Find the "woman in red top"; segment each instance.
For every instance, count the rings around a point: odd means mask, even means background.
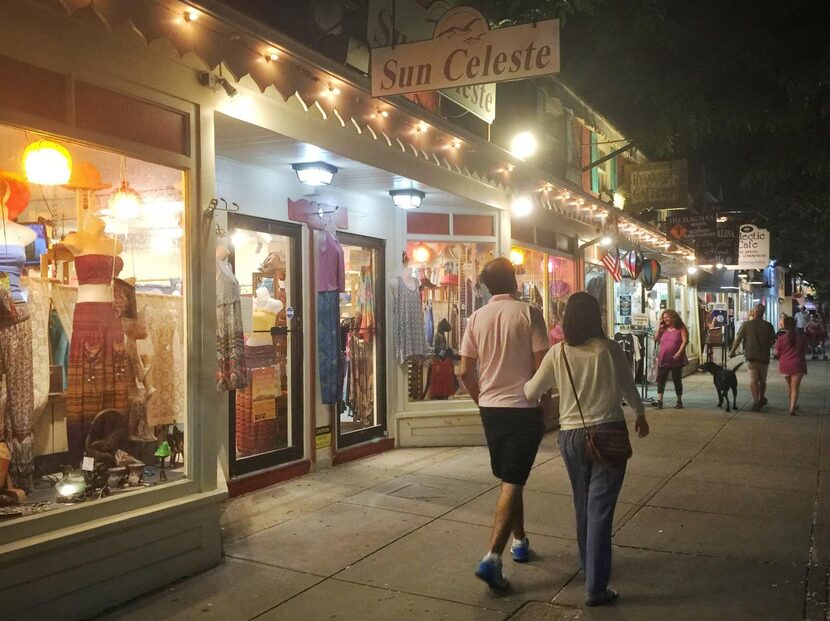
[[[779,333],[775,347],[775,353],[779,361],[779,372],[784,376],[789,388],[789,395],[790,403],[789,412],[792,417],[796,415],[800,384],[803,376],[807,374],[806,354],[808,345],[807,338],[802,334],[797,333],[794,318],[786,316],[783,321],[783,331]]]

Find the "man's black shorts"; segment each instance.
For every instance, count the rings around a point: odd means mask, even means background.
[[[544,433],[543,413],[541,408],[515,408],[481,407],[480,411],[491,460],[492,473],[504,482],[523,486],[528,478]]]

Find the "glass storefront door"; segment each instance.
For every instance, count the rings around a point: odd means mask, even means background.
[[[386,430],[386,394],[384,318],[385,246],[383,241],[350,234],[337,233],[344,252],[346,291],[340,295],[340,330],[339,349],[342,386],[337,404],[337,416],[338,448],[348,446],[384,435]]]
[[[301,267],[299,256],[301,243],[299,226],[230,213],[228,233],[231,241],[231,261],[240,289],[248,383],[246,388],[231,392],[230,439],[230,476],[236,476],[298,459],[303,455],[302,306]]]

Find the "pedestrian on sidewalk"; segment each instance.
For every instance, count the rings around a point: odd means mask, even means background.
[[[797,333],[794,319],[788,316],[784,321],[784,329],[779,334],[775,346],[775,353],[779,360],[779,371],[784,377],[788,385],[789,399],[789,412],[791,416],[796,416],[800,386],[803,376],[807,374],[807,365],[806,356],[808,344],[805,335]]]
[[[525,396],[530,400],[537,400],[556,386],[560,395],[560,430],[558,442],[571,484],[576,518],[579,553],[586,580],[587,605],[596,606],[614,601],[618,594],[608,587],[611,572],[613,515],[626,470],[626,462],[593,462],[586,460],[585,443],[589,430],[594,435],[610,429],[627,429],[621,404],[624,399],[636,412],[635,428],[640,438],[649,434],[645,411],[623,350],[618,343],[605,337],[599,305],[595,298],[583,291],[575,294],[568,300],[564,321],[565,341],[551,348],[535,375],[525,386]]]
[[[503,574],[501,557],[511,532],[513,536],[511,551],[514,562],[528,562],[530,553],[528,540],[524,528],[523,489],[532,467],[544,432],[543,413],[536,399],[530,400],[525,397],[524,385],[533,375],[548,349],[548,336],[542,312],[517,298],[518,285],[513,264],[506,258],[496,258],[485,265],[480,278],[492,296],[489,302],[470,316],[461,346],[461,380],[473,400],[479,407],[488,448],[493,474],[502,481],[500,494],[497,504],[489,551],[477,566],[476,575],[492,588],[508,588],[508,583]]]
[[[803,335],[809,322],[810,316],[808,310],[806,306],[802,306],[795,314],[796,332]]]
[[[688,364],[686,349],[689,339],[688,330],[676,310],[668,309],[662,313],[659,330],[655,336],[655,342],[659,346],[657,380],[657,399],[655,406],[659,409],[663,409],[663,397],[667,378],[671,373],[677,398],[676,409],[683,409],[682,395],[684,390],[682,380],[684,367]]]
[[[760,411],[768,402],[765,396],[766,391],[768,370],[770,359],[770,350],[776,342],[776,334],[772,324],[763,319],[765,315],[765,308],[764,304],[757,304],[754,309],[752,317],[742,325],[730,349],[730,358],[734,357],[739,346],[743,343],[745,356],[750,376],[750,386],[754,403],[751,411]]]
[[[819,319],[817,314],[813,314],[810,319],[806,327],[805,332],[809,342],[809,348],[812,360],[817,361],[824,352],[824,343],[826,339],[826,332],[823,324]]]

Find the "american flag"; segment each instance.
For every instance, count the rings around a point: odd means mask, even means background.
[[[618,251],[608,250],[602,259],[602,263],[615,282],[621,282],[622,278],[621,263]]]

